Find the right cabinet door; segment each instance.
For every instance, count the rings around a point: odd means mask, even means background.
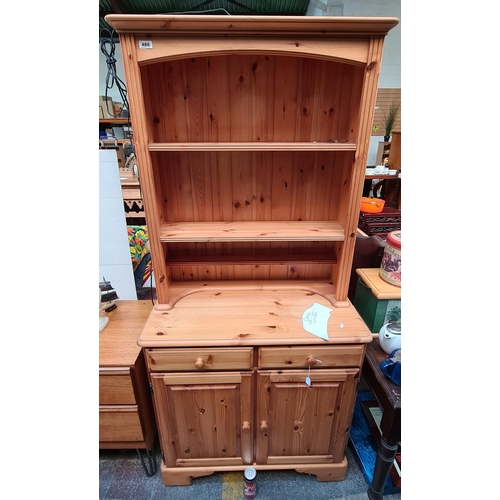
[[[257,383],[256,462],[260,464],[331,463],[340,463],[344,458],[355,399],[359,368],[343,369],[283,370],[258,371]]]

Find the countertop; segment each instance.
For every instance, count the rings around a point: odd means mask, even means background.
[[[371,342],[373,336],[351,303],[348,307],[334,307],[326,298],[308,289],[264,289],[256,291],[233,289],[207,289],[190,293],[179,300],[171,310],[159,310],[153,309],[140,336],[138,343],[144,347],[187,347],[288,345],[366,343]],[[302,320],[305,312],[307,319],[315,320],[317,327],[328,332],[328,341],[304,329]],[[315,308],[325,312],[325,307],[329,309],[326,320],[308,310],[316,303],[320,306]]]

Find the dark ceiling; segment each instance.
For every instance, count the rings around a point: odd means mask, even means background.
[[[111,36],[112,29],[104,20],[105,15],[110,14],[199,14],[238,15],[248,14],[253,15],[305,15],[310,2],[301,0],[175,0],[99,0],[99,38],[103,37],[107,38]]]

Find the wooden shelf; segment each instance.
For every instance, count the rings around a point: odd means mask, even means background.
[[[99,118],[99,123],[119,124],[126,124],[130,123],[130,119],[124,118]]]
[[[392,179],[396,180],[400,178],[398,176],[397,174],[393,175],[378,174],[375,174],[371,175],[365,175],[365,179]]]
[[[153,143],[148,146],[150,152],[161,151],[356,151],[357,144],[349,142],[251,142],[202,142],[196,143]]]
[[[207,256],[188,256],[169,258],[167,262],[167,266],[194,266],[207,265],[211,266],[234,265],[293,265],[316,264],[334,264],[338,261],[335,256],[330,254],[316,254],[308,255],[304,254],[290,255],[285,253],[278,255],[251,255],[245,256],[241,255]]]
[[[162,224],[160,231],[160,241],[164,243],[173,242],[240,242],[249,241],[253,242],[274,241],[345,241],[344,230],[339,222],[331,221],[241,221],[237,222],[189,222],[167,223]]]

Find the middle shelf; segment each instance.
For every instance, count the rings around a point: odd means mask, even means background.
[[[356,151],[357,147],[355,143],[349,142],[345,140],[336,140],[338,141],[312,142],[262,142],[258,141],[252,142],[187,142],[153,143],[149,144],[148,148],[150,152],[165,151],[235,151],[303,151]]]
[[[344,241],[344,229],[341,224],[335,221],[246,221],[228,222],[222,221],[220,222],[182,222],[162,223],[160,231],[160,241],[164,243],[173,242],[246,242],[251,241],[255,242],[276,241]]]

